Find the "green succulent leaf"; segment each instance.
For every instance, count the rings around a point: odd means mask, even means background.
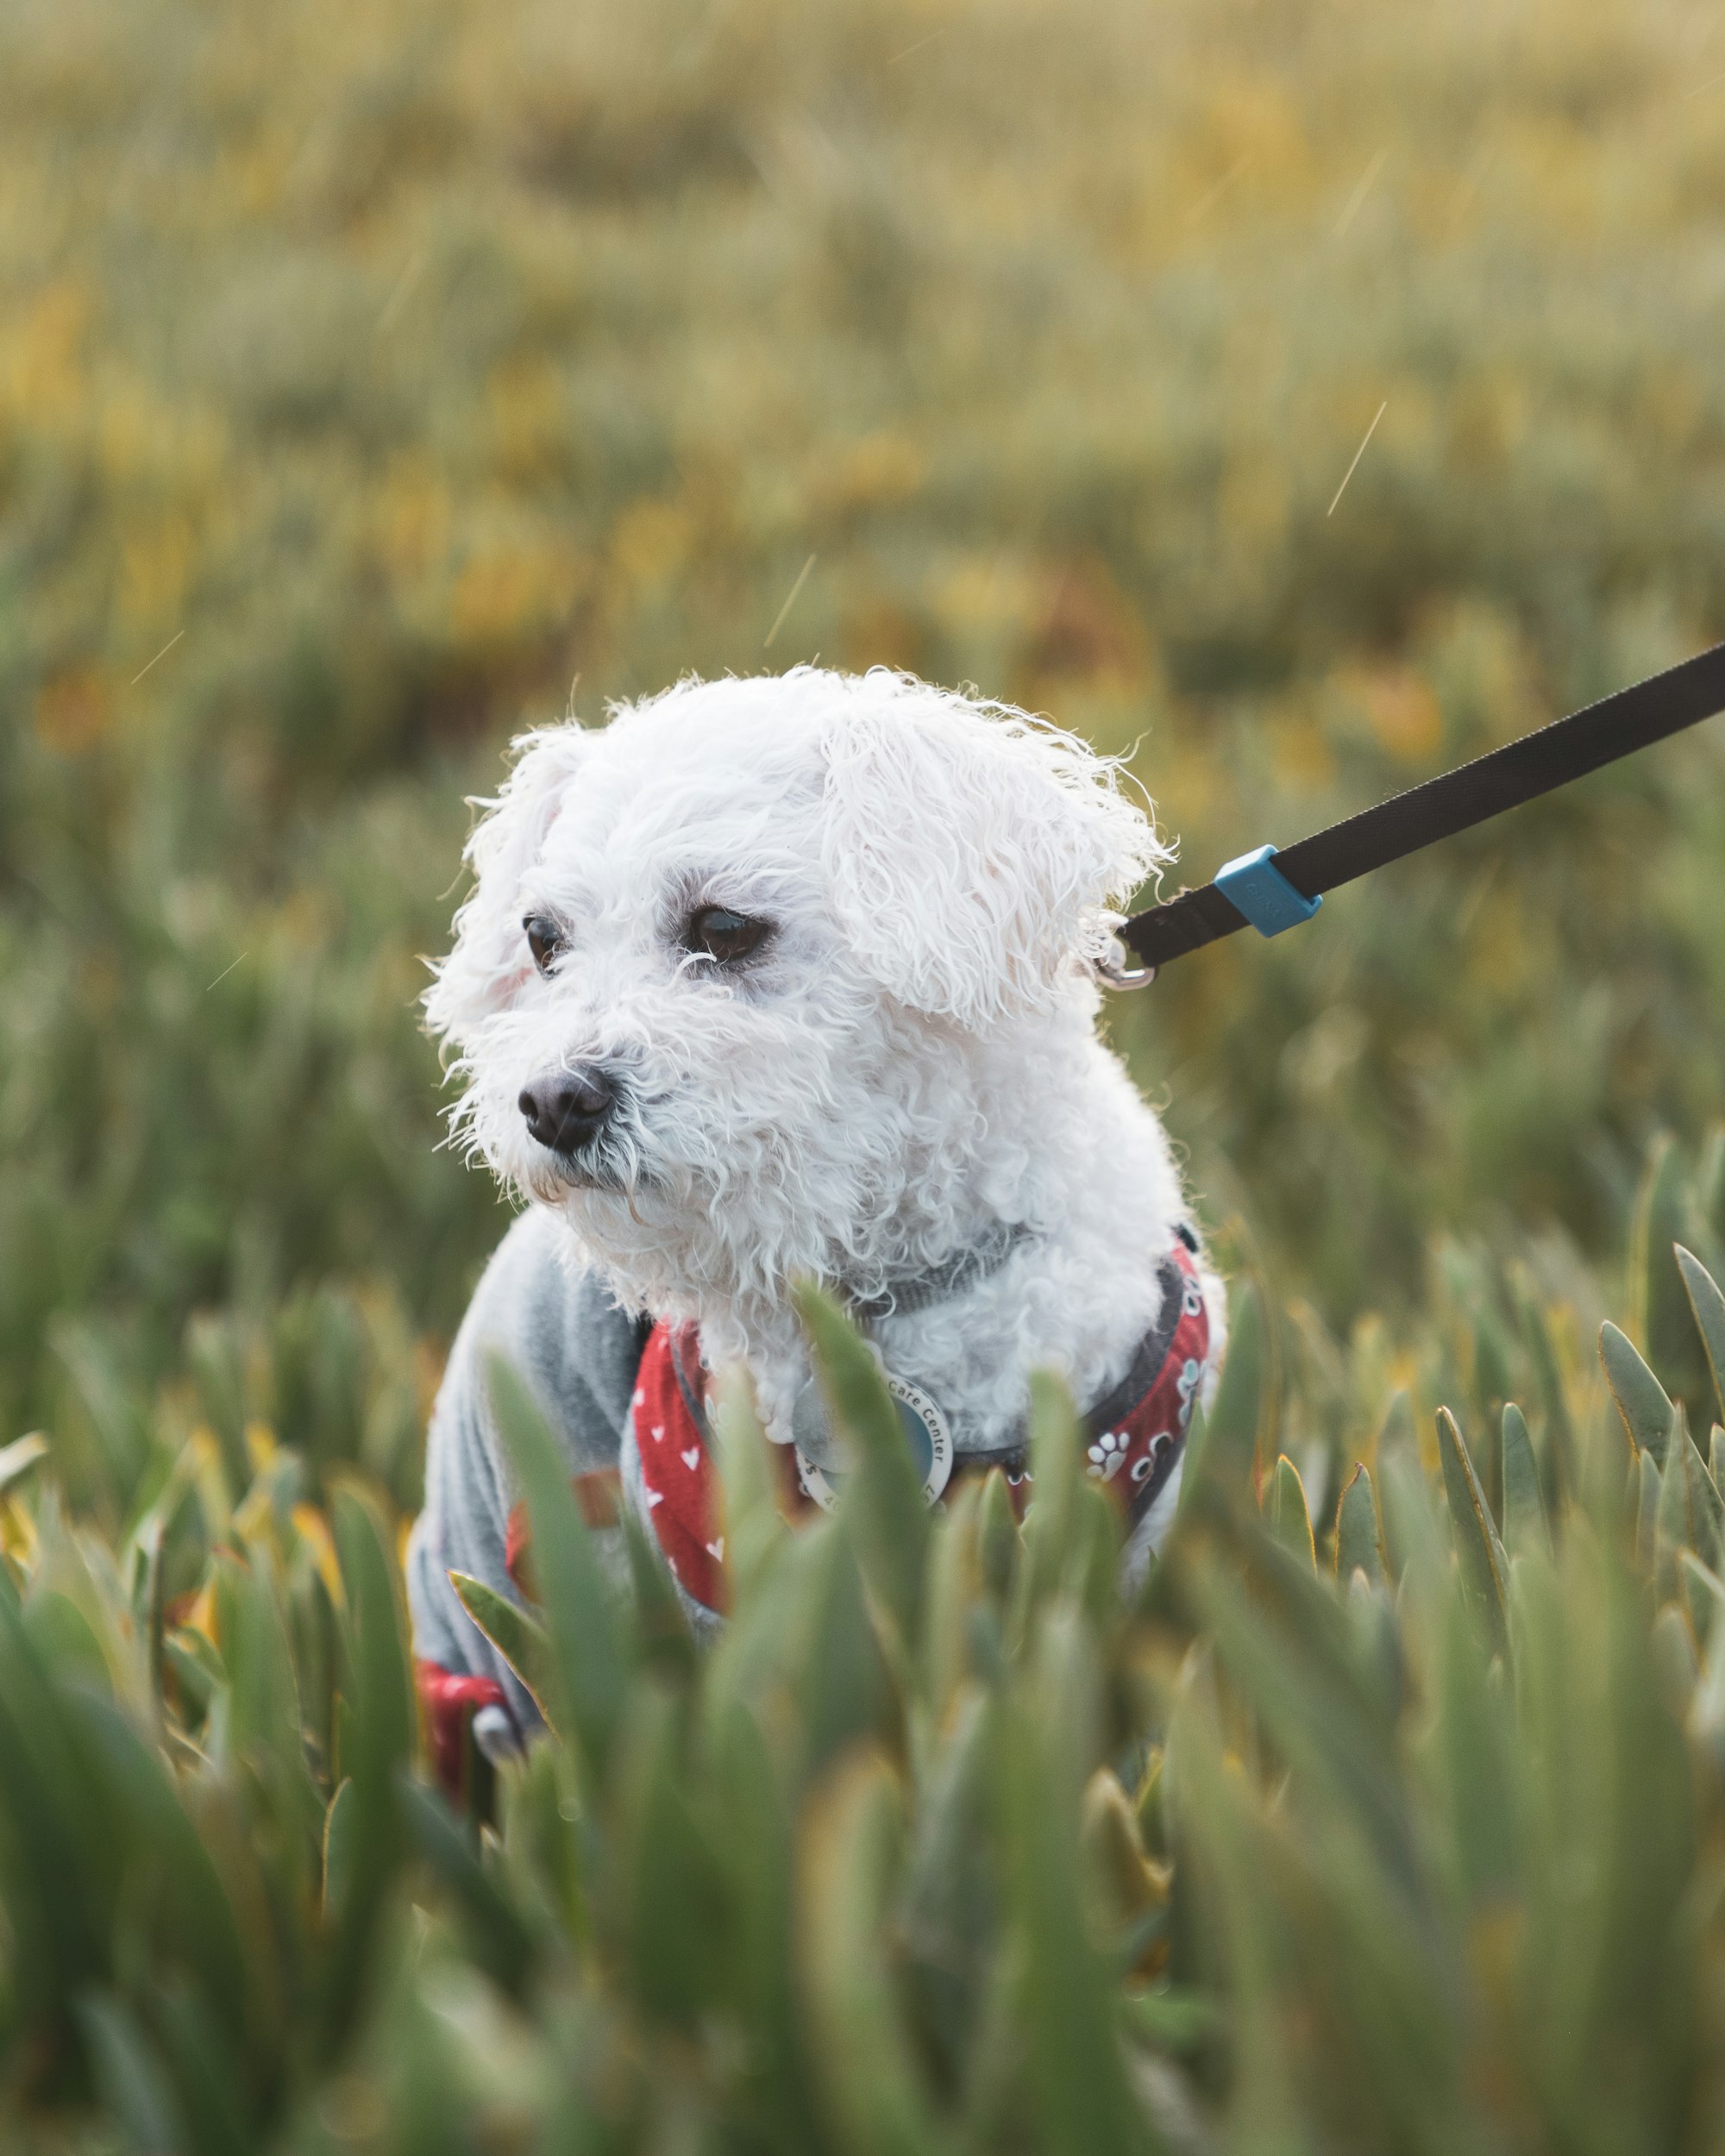
[[[1063,1384],[1048,1373],[1038,1372],[1032,1379],[1030,1462],[1033,1499],[1024,1528],[1025,1562],[1020,1570],[1021,1604],[1016,1619],[1022,1633],[1035,1613],[1058,1589],[1070,1584],[1080,1541],[1080,1442],[1077,1420],[1070,1396]]]
[[[556,1726],[571,1730],[591,1773],[604,1775],[626,1697],[629,1673],[628,1642],[617,1595],[604,1572],[574,1492],[568,1467],[532,1396],[511,1365],[495,1355],[489,1364],[491,1394],[504,1446],[524,1495],[532,1532],[534,1573],[550,1649],[545,1679]]]
[[[1638,1486],[1636,1516],[1636,1558],[1643,1570],[1653,1570],[1658,1546],[1658,1524],[1664,1505],[1664,1477],[1651,1450],[1642,1450],[1631,1473]]]
[[[185,2117],[172,2080],[158,2052],[129,2006],[111,1993],[91,1991],[79,2001],[78,2016],[97,2085],[110,2114],[120,2122],[135,2156],[181,2156],[188,2145]]]
[[[1700,1261],[1679,1244],[1675,1255],[1697,1325],[1703,1342],[1713,1381],[1716,1400],[1725,1413],[1725,1295]]]
[[[1376,1501],[1370,1474],[1363,1463],[1357,1465],[1339,1501],[1335,1532],[1336,1574],[1343,1583],[1351,1581],[1356,1570],[1363,1573],[1370,1585],[1380,1584],[1384,1576],[1382,1542]]]
[[[1304,1562],[1315,1567],[1316,1559],[1313,1532],[1303,1485],[1295,1463],[1283,1454],[1278,1457],[1270,1490],[1268,1514],[1272,1531],[1282,1545]]]
[[[1483,1620],[1496,1651],[1507,1648],[1508,1563],[1458,1426],[1448,1409],[1440,1409],[1438,1416],[1439,1446],[1456,1551],[1465,1591],[1476,1615]]]
[[[1682,1403],[1676,1407],[1666,1463],[1661,1478],[1658,1517],[1657,1576],[1667,1592],[1674,1585],[1676,1562],[1681,1551],[1691,1551],[1709,1568],[1718,1565],[1725,1512],[1710,1475],[1689,1432]]]
[[[1537,1463],[1525,1416],[1517,1404],[1510,1401],[1502,1411],[1503,1539],[1512,1554],[1533,1548],[1550,1551],[1551,1541]]]
[[[480,1861],[468,1829],[454,1817],[442,1796],[405,1771],[398,1777],[398,1793],[407,1832],[417,1854],[432,1872],[460,1912],[474,1959],[502,1990],[512,1996],[519,1996],[533,1963],[535,1952],[531,1934],[508,1898],[492,1881]]]
[[[323,1842],[323,1902],[326,1917],[338,1915],[351,1889],[354,1855],[354,1833],[358,1802],[352,1777],[343,1777],[329,1799],[325,1818]]]
[[[1182,1484],[1182,1506],[1206,1480],[1213,1480],[1226,1490],[1240,1491],[1251,1485],[1267,1389],[1267,1331],[1262,1293],[1250,1280],[1242,1285],[1231,1303],[1227,1351],[1215,1398],[1205,1419],[1201,1446],[1188,1461]]]
[[[448,1577],[467,1614],[508,1664],[552,1727],[555,1727],[545,1705],[549,1689],[550,1640],[543,1627],[516,1603],[474,1576],[452,1568]]]
[[[370,1972],[402,1857],[395,1779],[411,1758],[417,1723],[405,1627],[386,1535],[367,1497],[351,1486],[338,1491],[335,1501],[336,1540],[340,1548],[348,1612],[342,1769],[353,1783],[340,1867],[348,1876],[336,1910],[336,1949],[324,1965],[322,2040],[333,2048],[344,2041]],[[309,1824],[312,1836],[323,1837],[329,1824],[323,1807],[317,1806]],[[315,1873],[308,1862],[307,1899],[315,1890]]]
[[[1692,1397],[1704,1381],[1690,1302],[1675,1252],[1686,1242],[1696,1240],[1698,1227],[1690,1175],[1682,1150],[1667,1138],[1656,1141],[1645,1174],[1632,1224],[1631,1275],[1634,1322],[1651,1363],[1672,1380],[1674,1389]]]
[[[1564,1381],[1547,1312],[1535,1292],[1524,1283],[1518,1302],[1521,1332],[1527,1346],[1544,1415],[1546,1439],[1542,1485],[1548,1507],[1555,1505],[1561,1497],[1576,1493],[1579,1487],[1578,1447]]]
[[[1079,1830],[1082,1784],[1092,1757],[1095,1675],[1087,1639],[1068,1611],[1046,1612],[1033,1645],[1029,1682],[1010,1708],[998,1770],[1014,1913],[1025,1941],[1022,1965],[1029,2076],[1043,2147],[1067,2156],[1106,2156],[1143,2148],[1146,2138],[1116,2039],[1104,1967],[1084,1921],[1079,1859]]]
[[[984,1477],[977,1528],[977,1551],[982,1584],[999,1608],[1005,1609],[1013,1598],[1023,1554],[1023,1541],[1005,1474],[996,1469]]]
[[[810,1782],[852,1745],[873,1742],[885,1750],[896,1749],[902,1738],[901,1701],[894,1673],[908,1673],[896,1641],[884,1639],[878,1603],[871,1603],[852,1538],[850,1520],[842,1516],[814,1525],[796,1539],[782,1583],[782,1600],[763,1614],[760,1652],[768,1654],[766,1639],[787,1626],[798,1649],[792,1666],[800,1720],[799,1780]]]
[[[797,1293],[797,1307],[812,1347],[816,1370],[837,1426],[850,1438],[855,1464],[847,1477],[844,1501],[854,1524],[856,1550],[868,1584],[890,1616],[907,1651],[919,1639],[925,1562],[931,1529],[929,1511],[893,1397],[866,1342],[831,1299],[806,1285]]]
[[[34,1465],[48,1454],[50,1448],[48,1439],[40,1432],[30,1432],[0,1448],[0,1493],[4,1491],[21,1481]]]
[[[769,1577],[787,1530],[778,1501],[779,1463],[761,1423],[745,1372],[739,1369],[720,1374],[715,1390],[713,1420],[724,1495],[728,1574],[736,1610],[746,1612],[758,1588]],[[637,1597],[646,1585],[644,1575],[637,1579]]]
[[[1412,1398],[1405,1388],[1398,1388],[1391,1395],[1378,1427],[1376,1449],[1380,1463],[1396,1455],[1417,1463],[1419,1449],[1418,1432]]]
[[[1456,1852],[1465,1894],[1476,1904],[1490,1905],[1509,1894],[1516,1873],[1515,1787],[1504,1700],[1491,1681],[1477,1627],[1465,1619],[1460,1605],[1453,1603],[1442,1647],[1443,1708],[1441,1716]]]
[[[1650,1453],[1655,1464],[1663,1464],[1672,1419],[1672,1402],[1654,1374],[1626,1334],[1609,1321],[1601,1326],[1599,1351],[1606,1378],[1624,1426],[1634,1447]]]
[[[890,1906],[903,1855],[902,1796],[885,1761],[865,1756],[842,1773],[812,1814],[803,1854],[803,1955],[820,2095],[841,2147],[858,2156],[939,2156],[951,2146],[897,1999],[887,1939]]]

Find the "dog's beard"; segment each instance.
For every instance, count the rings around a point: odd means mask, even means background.
[[[766,1129],[731,1141],[722,1160],[706,1153],[696,1161],[645,1145],[628,1149],[627,1160],[612,1156],[600,1168],[562,1181],[554,1199],[585,1255],[603,1269],[623,1300],[660,1314],[695,1316],[717,1302],[757,1304],[783,1301],[791,1281],[829,1269],[831,1215],[812,1200],[816,1187],[830,1192],[844,1213],[855,1208],[856,1194],[837,1188],[831,1162],[810,1162],[791,1131]]]
[[[550,1153],[530,1162],[517,1172],[516,1179],[529,1197],[545,1205],[561,1206],[575,1192],[616,1193],[629,1200],[651,1185],[649,1175],[643,1161],[640,1146],[627,1137],[595,1139],[574,1154]]]
[[[903,1013],[869,1012],[869,1024],[809,1025],[806,1012],[768,1037],[753,1016],[748,1031],[680,1039],[674,1053],[662,1022],[652,1055],[634,1054],[619,1119],[578,1154],[563,1159],[531,1144],[515,1103],[522,1071],[556,1059],[556,1044],[528,1039],[511,1023],[464,1062],[474,1083],[456,1113],[456,1132],[529,1199],[556,1210],[569,1225],[578,1258],[598,1269],[625,1306],[723,1329],[733,1319],[752,1328],[786,1309],[792,1284],[805,1277],[841,1282],[863,1291],[945,1255],[974,1219],[972,1188],[995,1120],[980,1101],[972,1048],[950,1029],[927,1028]]]

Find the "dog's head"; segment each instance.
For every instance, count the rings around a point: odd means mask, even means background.
[[[716,1290],[820,1269],[919,1177],[978,1143],[975,1091],[964,1075],[992,1042],[1093,1023],[1093,964],[1110,939],[1110,909],[1167,857],[1110,763],[1051,725],[881,670],[856,678],[805,667],[780,677],[684,682],[589,730],[572,724],[533,733],[468,847],[478,881],[426,1002],[430,1024],[455,1052],[467,1087],[455,1123],[503,1179],[566,1211],[581,1241],[638,1300],[677,1303],[705,1268]]]

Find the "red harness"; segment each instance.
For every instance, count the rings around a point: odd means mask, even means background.
[[[694,1601],[716,1613],[724,1608],[724,1539],[705,1405],[705,1379],[694,1331],[660,1323],[650,1334],[640,1364],[633,1401],[634,1426],[646,1503],[656,1538],[676,1580]],[[1085,1417],[1088,1473],[1105,1483],[1135,1526],[1165,1485],[1180,1455],[1208,1355],[1209,1321],[1192,1250],[1181,1240],[1163,1263],[1164,1309],[1120,1384]],[[1019,1456],[960,1456],[956,1474],[1005,1466],[1019,1510],[1028,1495],[1030,1476]],[[812,1508],[797,1482],[793,1447],[781,1447],[787,1509],[795,1514]]]

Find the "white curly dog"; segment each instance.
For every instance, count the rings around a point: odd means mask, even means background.
[[[422,1679],[437,1716],[474,1709],[486,1750],[515,1742],[534,1722],[532,1706],[450,1591],[451,1566],[510,1591],[519,1540],[486,1393],[484,1351],[499,1345],[524,1373],[589,1495],[612,1476],[656,1534],[692,1614],[703,1622],[722,1601],[722,1543],[703,1529],[706,1373],[740,1361],[799,1489],[826,1501],[839,1468],[811,1398],[807,1353],[789,1291],[803,1277],[824,1282],[869,1324],[933,1498],[950,1475],[997,1460],[1019,1476],[1029,1373],[1057,1369],[1088,1409],[1089,1462],[1127,1507],[1129,1576],[1139,1571],[1172,1514],[1189,1400],[1220,1363],[1226,1305],[1200,1249],[1163,1128],[1095,1028],[1119,903],[1170,858],[1112,762],[1044,721],[881,669],[859,677],[805,667],[775,677],[684,681],[588,729],[573,722],[531,733],[467,849],[478,879],[425,1004],[464,1083],[453,1127],[530,1206],[487,1269],[455,1348],[430,1430],[427,1497],[409,1566]]]

